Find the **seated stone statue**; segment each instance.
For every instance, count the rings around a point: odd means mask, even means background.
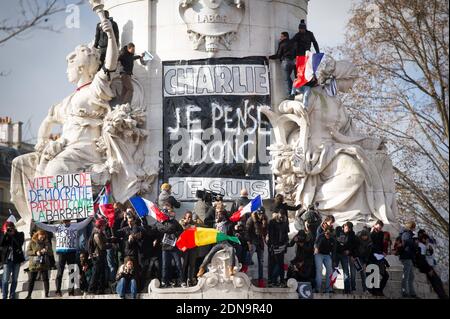
[[[303,95],[297,95],[295,101],[283,101],[279,106],[278,113],[267,109],[263,110],[274,128],[276,143],[269,147],[273,159],[272,169],[276,179],[276,191],[286,195],[287,199],[307,206],[317,201],[320,213],[334,215],[338,225],[350,220],[355,224],[363,225],[379,219],[388,224],[396,221],[397,209],[392,164],[387,154],[383,140],[363,135],[356,130],[339,97],[334,92],[344,92],[349,91],[357,77],[354,66],[350,62],[327,60],[318,75],[318,81],[321,85],[311,88],[307,109],[303,104]]]
[[[104,185],[108,182],[112,183],[113,194],[117,202],[123,202],[139,191],[145,190],[144,184],[150,186],[149,178],[155,175],[144,163],[143,143],[147,134],[144,129],[146,116],[144,109],[134,109],[127,105],[121,105],[111,111],[109,101],[115,96],[110,87],[111,81],[110,71],[113,72],[117,67],[118,48],[110,21],[105,19],[101,24],[102,29],[108,36],[108,45],[104,67],[98,71],[99,55],[96,49],[83,45],[76,47],[74,51],[67,56],[67,75],[70,82],[77,85],[77,89],[59,103],[51,107],[40,127],[34,153],[26,154],[15,158],[12,164],[11,191],[11,198],[22,218],[29,224],[32,216],[27,203],[27,182],[37,176],[53,176],[57,174],[67,174],[90,171],[93,185]],[[50,139],[52,130],[55,125],[62,125],[61,137],[55,140]]]

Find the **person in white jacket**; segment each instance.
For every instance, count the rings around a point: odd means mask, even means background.
[[[58,256],[56,283],[56,296],[62,296],[61,289],[63,273],[64,273],[65,265],[71,265],[76,264],[76,254],[78,247],[78,232],[87,226],[94,218],[90,217],[81,222],[73,223],[69,220],[65,220],[60,224],[55,224],[53,225],[36,222],[36,226],[46,231],[54,233],[56,238],[56,252]],[[69,290],[69,295],[74,295],[74,288]]]

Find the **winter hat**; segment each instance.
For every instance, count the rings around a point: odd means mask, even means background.
[[[300,29],[305,29],[305,31],[307,27],[304,19],[303,18],[300,22],[299,26],[297,27]]]
[[[164,191],[169,191],[171,189],[171,185],[168,183],[163,183],[161,186],[161,191],[166,190]]]

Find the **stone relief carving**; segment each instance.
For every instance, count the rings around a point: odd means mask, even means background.
[[[243,0],[181,0],[179,6],[180,15],[186,24],[189,37],[193,44],[194,50],[202,50],[208,52],[209,56],[213,56],[222,48],[230,51],[232,41],[236,39],[236,35],[240,24],[243,18],[245,9]]]

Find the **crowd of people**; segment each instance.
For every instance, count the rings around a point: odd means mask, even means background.
[[[415,223],[409,221],[392,245],[389,232],[383,231],[383,221],[377,221],[371,228],[365,227],[356,234],[350,221],[336,227],[333,215],[322,217],[316,205],[305,207],[288,205],[280,193],[275,197],[271,206],[269,217],[262,205],[256,211],[244,215],[236,223],[230,220],[232,213],[250,203],[247,190],[241,189],[241,196],[232,203],[230,211],[221,196],[202,196],[195,205],[193,211],[186,211],[181,219],[177,221],[175,210],[181,205],[171,194],[171,186],[166,183],[161,186],[158,205],[168,218],[161,222],[140,217],[131,206],[115,203],[115,220],[112,226],[100,214],[76,223],[69,220],[54,224],[33,223],[30,232],[31,240],[25,250],[29,261],[27,270],[29,278],[27,298],[31,298],[36,279],[44,281],[45,296],[49,296],[49,270],[57,269],[55,296],[62,296],[61,288],[64,268],[78,266],[79,271],[79,289],[88,294],[118,293],[123,299],[128,293],[135,299],[139,291],[145,290],[151,280],[158,277],[162,288],[194,286],[207,270],[207,266],[216,251],[229,248],[242,266],[238,271],[247,272],[256,255],[257,278],[254,283],[260,287],[286,287],[286,279],[293,278],[300,282],[310,282],[315,292],[333,293],[333,273],[338,266],[342,269],[344,281],[344,293],[348,294],[356,292],[356,278],[359,274],[363,291],[381,297],[389,278],[386,254],[397,254],[404,266],[402,293],[404,297],[417,297],[414,288],[414,266],[424,273],[440,298],[448,298],[438,275],[434,268],[436,264],[429,235],[422,230],[414,237]],[[3,298],[14,298],[20,265],[26,260],[23,250],[24,234],[16,230],[13,222],[6,222],[2,229],[0,241],[3,270],[2,287]],[[184,230],[194,227],[214,228],[228,235],[239,238],[240,243],[228,241],[213,245],[197,247],[181,252],[174,243]],[[379,287],[366,287],[366,268],[370,263],[379,266],[381,279]],[[299,231],[289,239],[289,211],[296,212],[291,218]],[[290,246],[295,248],[295,256],[286,266],[285,255]],[[266,250],[268,254],[267,274],[264,267]],[[69,295],[74,295],[76,286],[69,288]],[[325,268],[325,281],[322,275]]]

